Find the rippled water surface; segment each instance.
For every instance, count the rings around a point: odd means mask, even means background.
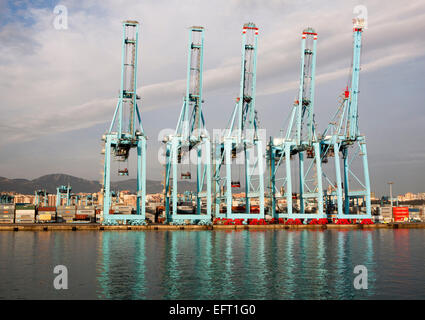
[[[0,232],[0,299],[264,299],[425,299],[425,229],[378,229],[374,230],[336,230],[314,231],[310,230],[294,231],[285,230],[267,231],[112,231],[17,232]],[[55,290],[53,286],[54,275],[53,268],[57,265],[65,265],[68,269],[68,290]],[[355,265],[365,265],[368,270],[368,290],[356,290],[352,284],[355,276],[353,272]]]

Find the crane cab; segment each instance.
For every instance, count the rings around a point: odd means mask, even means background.
[[[181,178],[187,180],[187,179],[191,179],[191,173],[189,172],[185,172],[187,173],[181,173]]]
[[[126,168],[122,169],[119,169],[118,171],[118,175],[123,176],[128,176],[128,169]]]
[[[315,153],[313,148],[311,147],[306,150],[307,152],[307,158],[311,158],[310,159],[315,157]]]
[[[240,188],[241,184],[240,185],[240,181],[232,181],[231,183],[231,187],[234,188]]]

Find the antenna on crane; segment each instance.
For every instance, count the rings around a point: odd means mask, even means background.
[[[121,71],[121,83],[118,101],[109,130],[102,138],[105,143],[105,158],[104,167],[103,190],[104,195],[103,202],[103,224],[115,224],[119,221],[132,224],[145,224],[146,175],[146,137],[142,126],[139,108],[137,101],[141,98],[136,94],[137,84],[138,38],[139,22],[129,20],[123,22],[122,56]],[[111,153],[115,160],[123,162],[128,160],[132,148],[137,148],[137,206],[135,215],[121,214],[110,215],[109,210],[111,206],[111,200],[112,196],[110,183],[111,179]],[[128,168],[118,171],[118,175],[128,175]]]

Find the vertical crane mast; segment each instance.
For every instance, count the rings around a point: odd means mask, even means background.
[[[268,151],[267,155],[270,175],[270,193],[273,218],[323,218],[323,202],[322,177],[320,155],[320,150],[315,131],[314,114],[314,98],[317,34],[313,28],[308,28],[302,31],[300,81],[298,95],[291,112],[285,136],[277,139],[271,138],[267,147]],[[293,162],[291,158],[298,153],[299,163],[298,171],[299,175],[299,208],[294,213],[292,192],[294,188],[291,173]],[[279,198],[286,199],[286,210],[277,207]],[[308,213],[307,211],[314,212],[313,208],[307,210],[306,202],[312,202],[316,209],[315,213]],[[284,161],[286,168],[279,168]]]
[[[328,157],[334,157],[335,182],[330,180],[330,176],[324,170],[323,175],[328,184],[327,197],[328,199],[327,212],[332,213],[336,209],[338,219],[371,219],[370,184],[365,135],[360,135],[358,125],[358,101],[361,47],[361,41],[364,24],[364,20],[358,18],[353,20],[353,58],[350,82],[341,97],[340,104],[335,114],[321,138],[321,156],[323,164],[328,162]],[[363,166],[363,178],[357,172],[359,166]],[[355,165],[355,160],[360,158],[362,163],[358,166]],[[342,156],[343,176],[341,174],[341,158]]]
[[[358,125],[358,104],[359,82],[360,67],[361,45],[362,35],[364,24],[360,19],[356,19],[354,23],[353,32],[353,63],[352,70],[351,87],[350,94],[351,98],[349,103],[347,137],[351,140],[355,140],[359,134]]]
[[[242,35],[242,55],[241,66],[240,89],[230,127],[228,131],[227,137],[236,137],[236,141],[239,145],[243,140],[248,143],[252,143],[257,137],[253,134],[256,133],[257,125],[255,106],[256,76],[258,29],[254,23],[248,23],[244,25]],[[235,122],[237,122],[237,126],[235,128]]]
[[[103,218],[104,224],[115,224],[119,220],[133,224],[145,224],[145,216],[146,180],[146,137],[143,130],[139,108],[137,102],[141,98],[136,94],[137,84],[138,38],[139,24],[137,21],[123,21],[123,28],[121,78],[119,97],[112,121],[108,131],[102,138],[105,143],[105,147],[104,151],[105,155],[103,185],[104,198],[103,205]],[[131,148],[137,148],[137,202],[136,215],[110,215],[109,210],[111,206],[111,202],[112,194],[110,185],[111,177],[111,153],[117,162],[124,162],[128,161]],[[128,175],[128,168],[118,171],[119,175]]]
[[[203,77],[204,33],[204,28],[197,26],[190,27],[189,38],[186,93],[183,100],[183,104],[176,128],[175,133],[165,137],[163,141],[166,145],[165,188],[165,206],[167,222],[177,224],[181,223],[185,220],[189,220],[192,222],[211,223],[211,170],[210,153],[211,145],[205,126],[205,122],[202,110],[203,97],[202,86]],[[186,199],[185,204],[186,210],[182,213],[178,213],[178,164],[186,162],[190,166],[190,154],[191,150],[195,150],[197,157],[196,167],[197,187],[195,196],[196,200],[196,206],[190,201]],[[191,179],[191,171],[181,173],[182,179]],[[202,214],[202,205],[206,206],[206,214]],[[191,208],[189,213],[187,207]]]
[[[258,136],[258,122],[255,108],[258,29],[254,23],[248,23],[243,26],[242,37],[242,53],[240,86],[239,95],[230,121],[230,125],[221,139],[216,145],[215,158],[215,213],[217,217],[226,217],[232,219],[264,218],[264,201],[263,156],[262,143]],[[237,154],[242,151],[244,152],[245,198],[245,206],[235,212],[232,208],[233,202],[232,187],[240,187],[240,181],[232,181],[232,158],[236,158]],[[221,177],[221,168],[225,163],[225,178]],[[226,208],[224,215],[220,209],[222,203]],[[255,199],[258,204],[254,207],[250,202]]]
[[[301,53],[301,72],[299,90],[299,94],[297,102],[297,126],[296,141],[298,145],[306,144],[311,145],[315,139],[314,124],[314,95],[316,55],[317,33],[311,28],[307,28],[302,32]],[[303,135],[303,127],[305,121],[306,130],[306,136]]]

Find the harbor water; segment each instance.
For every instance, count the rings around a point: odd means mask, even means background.
[[[181,231],[10,231],[0,232],[0,299],[425,299],[425,229],[365,229],[361,230],[277,230]],[[68,289],[56,290],[53,283],[57,275],[53,271],[56,265],[66,266],[68,273]],[[367,269],[367,289],[356,289],[353,282],[357,275],[353,272],[356,265],[364,265]]]

